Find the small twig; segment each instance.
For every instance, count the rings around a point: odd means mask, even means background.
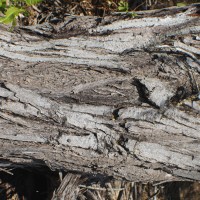
[[[0,167],[0,171],[2,171],[8,173],[8,174],[13,175],[13,173],[5,169],[1,168]]]
[[[157,186],[155,186],[154,189],[154,194],[156,194],[156,192],[158,192],[157,188]],[[157,196],[158,195],[154,195],[153,200],[157,200]],[[156,190],[157,190],[157,191],[156,191]]]
[[[145,2],[144,2],[140,4],[134,8],[134,11],[141,6],[145,4]]]
[[[134,197],[136,200],[138,196],[137,193],[137,186],[135,182],[134,187]]]
[[[111,188],[113,189],[107,188],[100,188],[89,186],[83,185],[79,185],[80,188],[84,188],[94,190],[107,191],[112,191],[110,190],[116,191],[120,191],[126,189],[124,188]]]
[[[132,182],[130,184],[130,190],[128,199],[131,200],[133,200],[133,193],[134,189],[133,188],[135,184],[136,183]]]
[[[151,185],[154,186],[154,187],[165,183],[173,181],[174,180],[163,180],[165,181],[161,181],[153,184]]]
[[[159,188],[155,193],[148,198],[148,200],[156,199],[153,197],[155,197],[159,194],[160,190]]]
[[[59,171],[59,178],[62,183],[63,178],[63,174],[62,171]]]
[[[43,12],[42,11],[38,9],[35,5],[30,6],[36,11],[39,13]]]
[[[100,191],[95,191],[99,199],[99,200],[103,200],[99,192]]]

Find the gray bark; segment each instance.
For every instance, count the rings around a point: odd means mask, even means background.
[[[27,166],[37,167],[47,165],[53,170],[61,170],[85,173],[98,173],[133,181],[162,181],[185,180],[200,180],[200,106],[198,86],[200,82],[200,32],[199,19],[200,3],[192,6],[147,12],[139,12],[137,17],[133,18],[125,14],[115,14],[111,16],[102,18],[96,17],[88,17],[68,16],[62,24],[45,24],[32,27],[17,27],[14,32],[8,32],[5,27],[1,24],[0,43],[0,95],[1,99],[0,110],[0,168],[8,167]]]

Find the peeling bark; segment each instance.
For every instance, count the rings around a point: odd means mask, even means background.
[[[187,7],[161,10],[162,15],[153,16],[150,11],[145,14],[139,11],[136,19],[124,14],[109,16],[104,18],[68,16],[62,24],[46,24],[33,27],[19,27],[13,32],[8,32],[5,27],[1,25],[0,50],[0,96],[1,100],[0,109],[0,167],[27,166],[38,166],[47,165],[53,170],[77,171],[83,173],[97,173],[125,179],[132,181],[149,181],[200,180],[200,100],[198,85],[200,84],[200,28],[199,24],[200,3]]]

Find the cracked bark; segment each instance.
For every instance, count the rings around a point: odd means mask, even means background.
[[[1,25],[0,50],[0,101],[0,168],[9,167],[25,166],[38,167],[46,165],[53,170],[61,170],[85,173],[97,173],[133,181],[161,181],[184,180],[200,180],[200,153],[200,106],[198,86],[200,82],[200,49],[199,4],[182,8],[176,8],[150,12],[138,12],[138,18],[131,18],[125,14],[109,16],[105,18],[68,16],[62,24],[46,24],[33,27],[19,27],[13,32],[8,32],[5,27]]]

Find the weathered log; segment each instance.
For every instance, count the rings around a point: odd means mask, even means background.
[[[63,23],[38,25],[34,27],[17,27],[14,32],[10,32],[1,24],[0,51],[0,95],[1,99],[0,110],[0,167],[27,166],[35,167],[46,165],[55,170],[73,171],[84,173],[97,173],[133,181],[149,181],[200,180],[200,106],[198,86],[200,82],[200,28],[199,23],[200,3],[183,8],[163,9],[160,15],[153,16],[151,11],[145,16],[144,12],[138,12],[138,16],[134,18],[127,14],[109,16],[104,18],[92,17],[68,16]]]

